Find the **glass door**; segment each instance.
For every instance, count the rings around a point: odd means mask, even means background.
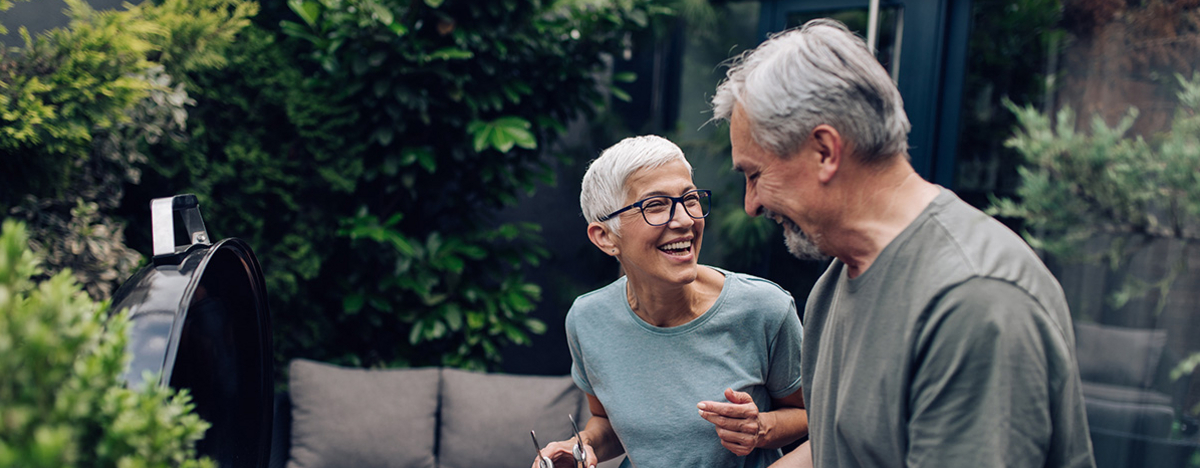
[[[914,168],[926,179],[953,189],[955,155],[970,9],[970,0],[909,1],[879,1],[876,40],[876,56],[895,81],[905,102],[905,107],[913,129],[909,136],[910,152]],[[841,21],[864,37],[868,37],[867,25],[870,6],[868,0],[782,0],[763,2],[760,19],[760,38],[764,39],[774,33],[798,26],[813,18],[830,17]]]

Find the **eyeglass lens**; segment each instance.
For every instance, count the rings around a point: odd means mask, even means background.
[[[648,224],[655,226],[663,225],[670,221],[674,213],[674,203],[671,197],[659,196],[645,199],[642,204],[641,211]],[[682,197],[681,205],[689,216],[697,219],[706,217],[709,213],[711,197],[705,192],[689,192]]]

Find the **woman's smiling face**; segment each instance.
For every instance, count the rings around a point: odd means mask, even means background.
[[[620,215],[621,219],[620,235],[615,239],[622,265],[632,280],[657,280],[680,284],[690,283],[696,279],[698,256],[700,250],[705,220],[691,218],[681,205],[676,205],[670,221],[660,226],[652,226],[647,223],[639,209],[631,209]],[[659,195],[678,197],[695,188],[689,169],[682,161],[676,160],[658,167],[638,170],[627,179],[625,205],[631,204],[649,197]]]

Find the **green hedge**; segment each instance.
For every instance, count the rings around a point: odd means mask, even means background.
[[[550,143],[559,137],[568,121],[603,109],[612,84],[605,74],[606,55],[621,52],[627,32],[646,27],[652,15],[662,13],[644,1],[605,2],[308,0],[288,2],[289,8],[260,14],[229,51],[225,68],[187,74],[189,96],[197,101],[188,118],[189,140],[157,147],[142,182],[126,198],[127,214],[143,216],[148,198],[186,192],[198,194],[213,237],[247,238],[264,266],[274,322],[277,362],[303,357],[356,366],[440,365],[484,369],[499,362],[502,346],[526,343],[546,326],[529,315],[541,297],[541,288],[525,279],[525,271],[547,257],[536,225],[506,222],[495,214],[540,183],[552,182]]]
[[[104,299],[133,272],[142,255],[124,245],[124,223],[113,213],[122,201],[125,185],[139,182],[147,146],[185,137],[188,94],[173,76],[223,65],[224,50],[257,11],[256,4],[237,0],[174,0],[147,2],[124,11],[94,11],[80,0],[69,0],[71,25],[32,36],[22,29],[23,47],[0,47],[0,214],[18,216],[28,224],[36,249],[43,254],[48,271],[71,269],[93,298]],[[12,4],[1,2],[0,11]]]
[[[570,120],[602,110],[613,88],[605,60],[627,47],[628,33],[647,27],[655,15],[668,13],[645,0],[488,1],[294,0],[259,10],[256,3],[239,0],[150,0],[127,11],[93,12],[80,0],[70,0],[72,25],[25,39],[25,45],[0,51],[0,209],[31,221],[35,245],[51,259],[50,272],[73,267],[90,292],[101,299],[132,272],[140,256],[123,241],[145,254],[149,251],[148,200],[180,193],[198,194],[213,238],[242,237],[251,243],[264,266],[273,314],[278,362],[299,356],[364,366],[445,365],[483,369],[498,362],[502,346],[525,343],[546,327],[528,314],[542,295],[540,288],[524,279],[524,271],[547,257],[536,226],[499,220],[495,214],[541,183],[552,182],[550,147]]]

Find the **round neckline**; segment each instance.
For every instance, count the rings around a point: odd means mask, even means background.
[[[645,330],[651,333],[661,335],[676,335],[686,333],[704,324],[719,311],[726,297],[733,274],[726,270],[716,267],[705,265],[700,265],[714,270],[723,275],[724,279],[722,283],[721,291],[711,307],[701,315],[686,323],[669,327],[659,327],[650,324],[640,317],[630,306],[626,297],[628,285],[628,276],[624,277],[620,288],[621,302],[629,318]]]
[[[914,232],[924,223],[934,216],[934,212],[939,210],[950,200],[947,194],[951,192],[943,187],[939,186],[940,192],[904,230],[888,243],[876,258],[871,267],[857,277],[850,278],[843,261],[841,275],[845,280],[847,291],[852,293],[868,284],[873,283],[873,279],[880,275],[873,274],[875,265],[883,261],[890,261],[897,251],[912,238]]]

